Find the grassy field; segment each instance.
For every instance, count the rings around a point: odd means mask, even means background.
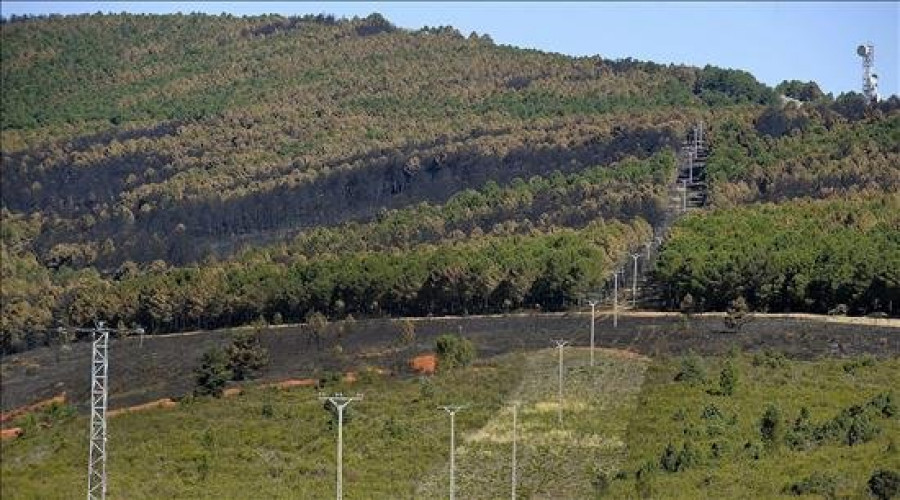
[[[469,368],[423,380],[364,375],[354,385],[332,382],[326,391],[364,392],[365,400],[354,404],[345,428],[344,493],[347,499],[447,498],[449,419],[437,406],[453,402],[469,406],[457,415],[458,498],[509,498],[511,401],[519,400],[519,498],[795,498],[788,488],[818,471],[826,492],[805,497],[867,498],[866,481],[876,468],[900,469],[898,416],[873,415],[870,423],[878,428],[869,441],[851,446],[838,441],[807,444],[803,450],[792,449],[787,440],[801,407],[808,408],[812,427],[820,426],[851,405],[864,404],[900,380],[900,359],[795,361],[763,354],[693,360],[706,381],[674,381],[683,368],[683,358],[650,359],[619,351],[599,351],[596,368],[589,368],[587,349],[566,349],[564,424],[557,425],[556,350],[546,349],[482,360]],[[197,399],[170,410],[154,410],[112,418],[109,448],[110,498],[287,498],[322,499],[334,495],[335,433],[314,389],[250,389],[240,396],[218,400]],[[29,420],[27,436],[2,444],[2,496],[6,499],[47,499],[79,497],[84,490],[87,419],[59,412]],[[766,445],[759,431],[759,420],[770,403],[779,406],[782,434],[776,445]],[[670,442],[679,454],[688,440],[692,458],[678,473],[663,470],[661,456]],[[732,396],[718,395],[720,369],[730,362],[739,376]],[[47,428],[40,425],[41,418],[53,423]]]

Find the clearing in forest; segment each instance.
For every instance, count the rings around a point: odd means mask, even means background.
[[[558,351],[552,348],[529,353],[525,359],[526,367],[521,384],[509,400],[519,400],[517,440],[517,496],[524,498],[592,498],[593,481],[601,471],[613,474],[626,458],[625,436],[630,416],[636,404],[649,360],[629,352],[603,349],[595,350],[595,367],[590,367],[590,349],[566,347],[564,354],[563,424],[558,423]],[[471,432],[457,432],[456,482],[458,498],[476,499],[501,498],[510,495],[512,443],[512,404],[506,404],[483,427]],[[440,467],[432,469],[418,487],[416,498],[438,498],[449,495],[449,460]]]

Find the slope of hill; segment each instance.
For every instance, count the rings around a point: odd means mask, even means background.
[[[522,306],[565,307],[590,288],[663,218],[677,149],[693,122],[705,119],[714,146],[709,162],[711,198],[716,205],[897,190],[898,101],[895,96],[873,108],[851,93],[835,98],[803,90],[814,101],[782,109],[773,91],[744,71],[574,57],[496,45],[485,35],[464,36],[450,27],[401,30],[376,14],[363,19],[248,17],[193,15],[149,16],[123,14],[59,17],[9,21],[0,24],[3,102],[0,201],[2,205],[2,347],[6,351],[33,330],[59,323],[82,324],[94,318],[148,324],[155,332],[238,324],[258,319],[298,320],[314,310],[334,316],[506,310]],[[545,246],[562,245],[578,255],[551,269],[545,260],[483,264],[492,270],[482,282],[468,280],[483,269],[466,260],[522,244],[545,256],[561,252]],[[616,227],[580,251],[565,242]],[[599,253],[604,258],[590,270],[577,263]],[[406,275],[377,270],[404,261]],[[433,245],[458,248],[435,252]]]

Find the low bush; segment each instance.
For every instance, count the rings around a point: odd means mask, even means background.
[[[809,476],[799,481],[792,484],[785,488],[786,492],[797,496],[806,495],[820,495],[826,498],[834,498],[837,482],[836,478],[830,475],[819,472],[814,472]]]
[[[769,405],[760,420],[759,427],[762,440],[769,447],[777,446],[780,442],[783,428],[781,420],[781,414],[779,408],[774,405]]]
[[[737,370],[731,362],[728,361],[720,373],[719,387],[721,395],[730,396],[735,393],[739,379]]]
[[[436,341],[436,351],[438,358],[438,367],[442,370],[451,370],[455,368],[468,366],[476,359],[476,351],[471,341],[461,336],[450,334],[445,334],[438,337]]]
[[[872,474],[867,483],[870,493],[880,500],[887,500],[900,497],[900,473],[892,470],[878,470]]]
[[[227,367],[231,374],[232,379],[238,381],[245,380],[253,377],[268,364],[268,350],[260,345],[258,331],[237,332],[232,341],[225,349],[225,355],[227,359]]]
[[[681,361],[681,366],[679,372],[675,375],[674,380],[678,382],[684,382],[690,384],[701,384],[706,382],[706,373],[702,365],[700,358],[694,354],[690,354],[683,357]]]
[[[226,383],[230,379],[232,375],[227,366],[227,361],[224,353],[221,349],[215,348],[202,355],[199,366],[195,371],[195,377],[196,385],[193,393],[198,396],[208,396],[221,397]]]

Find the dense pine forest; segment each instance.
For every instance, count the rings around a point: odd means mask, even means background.
[[[679,147],[696,120],[707,123],[711,149],[708,167],[711,206],[678,222],[654,276],[668,283],[667,298],[675,305],[689,292],[702,309],[721,309],[739,295],[759,310],[828,312],[842,305],[854,314],[899,311],[900,100],[895,96],[871,105],[860,94],[824,95],[813,82],[787,81],[772,89],[742,70],[657,64],[629,59],[567,56],[498,45],[485,34],[464,34],[449,26],[405,30],[374,13],[367,18],[100,14],[5,19],[1,25],[2,117],[0,121],[2,194],[2,350],[20,350],[44,339],[37,332],[59,324],[82,325],[96,318],[166,332],[244,324],[254,321],[296,322],[317,313],[336,318],[395,315],[470,314],[523,309],[564,310],[598,287],[630,249],[647,240],[664,220]]]

